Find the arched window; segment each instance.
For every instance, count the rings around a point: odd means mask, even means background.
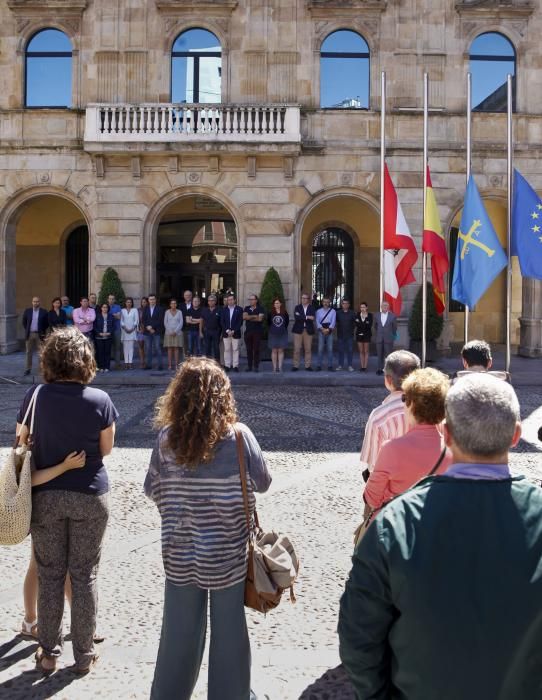
[[[178,103],[219,103],[221,99],[221,44],[217,37],[208,30],[198,28],[188,30],[180,34],[174,42],[172,51],[171,90],[172,101]]]
[[[330,298],[333,305],[339,304],[341,298],[346,297],[352,302],[353,286],[353,267],[354,249],[352,239],[348,233],[340,228],[333,227],[321,230],[313,237],[312,254],[312,287],[320,302],[324,296]]]
[[[49,28],[40,31],[31,38],[26,47],[25,60],[25,106],[32,107],[67,108],[72,106],[72,47],[69,38],[61,30]]]
[[[515,93],[516,55],[514,47],[510,41],[503,35],[495,32],[480,34],[472,43],[470,50],[470,71],[472,75],[472,99],[473,111],[490,112],[505,112],[507,108],[507,75],[511,74],[513,78],[513,107],[515,111]]]
[[[325,108],[348,108],[369,109],[370,56],[369,48],[365,39],[354,31],[346,30],[338,30],[329,35],[321,45],[320,72],[320,107]]]

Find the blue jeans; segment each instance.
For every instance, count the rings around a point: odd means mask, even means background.
[[[344,357],[346,352],[347,362],[347,366],[352,366],[353,350],[353,337],[348,338],[337,338],[338,362],[339,366],[344,366]]]
[[[207,620],[207,605],[210,598],[210,640],[207,700],[250,700],[250,667],[251,659],[249,639],[244,609],[244,581],[228,588],[208,591],[193,585],[177,586],[166,580],[163,618],[159,649],[151,693],[151,700],[190,700],[198,677],[205,645]]]
[[[201,348],[201,339],[199,334],[199,330],[195,332],[190,330],[188,333],[188,355],[201,356],[202,353]]]
[[[153,357],[153,350],[156,354],[158,359],[158,367],[162,369],[162,353],[161,338],[159,333],[152,334],[144,335],[145,349],[145,358],[147,367],[152,367]]]
[[[332,366],[333,354],[333,333],[325,335],[320,331],[318,331],[318,366],[322,368],[323,362],[324,350],[328,351],[327,352],[327,366],[330,367]]]

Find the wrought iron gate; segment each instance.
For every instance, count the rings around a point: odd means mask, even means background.
[[[340,228],[326,228],[314,235],[312,250],[312,287],[320,302],[323,297],[329,297],[333,305],[338,305],[341,298],[347,297],[353,305],[353,268],[354,248],[352,239],[348,233]]]

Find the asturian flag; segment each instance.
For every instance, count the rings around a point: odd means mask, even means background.
[[[518,256],[522,275],[529,278],[542,279],[542,201],[530,185],[516,169],[514,175],[514,195],[512,219],[512,254]]]
[[[452,284],[452,298],[470,307],[475,306],[478,301],[496,277],[507,264],[507,257],[502,247],[484,206],[472,175],[468,180],[467,188],[458,236]]]
[[[449,261],[434,192],[432,186],[429,167],[426,168],[426,198],[424,212],[424,223],[422,251],[431,255],[432,284],[435,307],[438,314],[442,315],[445,309],[445,287],[444,276],[449,268]]]
[[[400,315],[402,305],[401,288],[416,280],[411,270],[418,258],[418,254],[389,173],[387,166],[385,164],[384,183],[384,297],[389,303],[391,310],[396,316]]]

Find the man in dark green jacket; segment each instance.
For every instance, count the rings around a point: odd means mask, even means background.
[[[486,374],[472,374],[461,379],[450,389],[446,404],[445,439],[455,460],[445,475],[428,478],[386,506],[372,523],[353,556],[353,566],[341,601],[339,623],[340,655],[360,700],[534,700],[542,698],[542,490],[520,477],[512,478],[508,466],[508,450],[519,442],[521,431],[519,404],[512,386]]]

